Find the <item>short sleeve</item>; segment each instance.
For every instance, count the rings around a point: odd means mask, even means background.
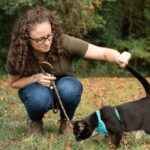
[[[84,57],[85,54],[88,48],[88,42],[82,40],[74,37],[72,37],[68,35],[65,35],[64,33],[63,38],[63,48],[68,51],[72,58],[73,57]]]

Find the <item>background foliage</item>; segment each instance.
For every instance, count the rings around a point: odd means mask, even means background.
[[[150,73],[149,64],[150,66],[150,41],[150,26],[149,28],[150,20],[150,0],[85,0],[73,0],[75,1],[67,0],[8,0],[2,1],[0,1],[0,70],[4,71],[7,53],[9,48],[9,44],[11,32],[14,23],[17,17],[22,14],[25,10],[34,6],[38,4],[43,5],[50,9],[53,14],[63,29],[65,33],[87,40],[91,43],[99,45],[117,49],[121,52],[125,50],[131,52],[133,57],[132,56],[131,64],[141,70],[148,76]],[[105,62],[100,62],[77,60],[77,63],[75,64],[76,70],[79,75],[87,75],[117,75],[121,75],[120,68],[119,70],[117,66],[113,66]]]

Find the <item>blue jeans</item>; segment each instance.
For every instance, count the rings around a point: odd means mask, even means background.
[[[55,99],[56,101],[56,94],[47,87],[41,85],[37,83],[33,83],[18,91],[19,95],[20,98],[23,103],[24,104],[28,114],[29,118],[34,121],[38,121],[42,119],[44,114],[45,113],[49,111],[52,107],[52,104]],[[72,76],[66,76],[61,78],[56,81],[56,86],[60,97],[64,106],[69,119],[72,119],[74,115],[76,109],[79,104],[81,98],[83,87],[82,89],[82,85],[79,80]],[[60,115],[61,119],[64,119],[64,115],[62,111],[60,109]]]

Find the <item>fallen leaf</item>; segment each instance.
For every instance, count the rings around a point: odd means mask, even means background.
[[[3,102],[4,101],[4,97],[0,96],[0,102]]]
[[[67,150],[71,150],[71,144],[74,142],[71,141],[67,143],[66,142],[64,149]]]

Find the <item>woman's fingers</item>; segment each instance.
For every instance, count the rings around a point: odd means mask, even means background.
[[[51,82],[50,80],[41,79],[41,83],[44,87],[45,86],[49,87]]]
[[[131,54],[128,52],[122,52],[124,53],[120,54],[119,59],[118,57],[119,64],[121,67],[125,67],[128,63],[131,58]]]
[[[46,80],[56,80],[56,77],[53,76],[49,74],[50,75],[45,75],[42,77]]]
[[[45,74],[41,73],[36,75],[37,77],[37,82],[42,85],[45,86],[49,87],[51,83],[51,81],[57,80],[55,79],[57,78],[52,75],[47,73]]]

